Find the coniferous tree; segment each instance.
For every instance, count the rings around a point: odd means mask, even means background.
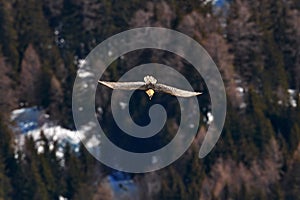
[[[38,156],[39,162],[39,172],[44,182],[47,189],[47,193],[48,193],[50,199],[54,199],[58,198],[59,193],[58,192],[58,187],[57,180],[55,176],[54,172],[57,172],[59,170],[54,170],[59,166],[59,162],[53,163],[52,164],[54,158],[52,157],[51,152],[48,140],[43,132],[41,132],[41,140],[43,143],[43,153],[42,153]]]
[[[47,21],[45,19],[44,15],[41,1],[33,0],[26,1],[17,0],[15,3],[16,14],[15,27],[18,32],[19,48],[18,46],[19,51],[22,55],[26,48],[29,43],[32,43],[38,50],[40,55],[45,55],[46,49],[50,46],[47,46],[52,44]]]
[[[78,158],[72,152],[70,145],[67,143],[65,147],[64,159],[65,163],[65,170],[64,174],[65,178],[65,183],[66,189],[64,195],[65,196],[68,198],[73,198],[76,193],[78,189],[79,185],[83,179],[83,177],[81,169],[81,163]]]
[[[11,195],[12,189],[11,183],[9,177],[8,177],[6,172],[3,158],[0,152],[0,199],[11,199]]]
[[[193,148],[191,155],[191,158],[187,164],[186,162],[186,174],[184,178],[185,182],[187,198],[190,199],[199,199],[201,194],[200,193],[201,184],[203,179],[204,173],[204,169],[202,165],[201,167],[201,163],[202,163],[198,156],[198,152],[197,150]]]
[[[299,154],[294,160],[292,165],[291,166],[291,167],[285,176],[285,183],[284,181],[285,186],[284,187],[286,192],[284,193],[286,194],[285,197],[287,199],[296,199],[294,200],[300,199],[300,163]]]
[[[25,143],[25,158],[23,161],[22,172],[27,175],[23,177],[26,184],[26,191],[23,192],[27,194],[26,195],[25,198],[30,199],[43,199],[45,200],[50,199],[45,183],[45,181],[41,176],[41,174],[39,168],[39,162],[37,150],[35,146],[35,142],[31,136],[30,138],[26,138]]]
[[[230,3],[230,9],[228,14],[227,21],[226,31],[227,39],[231,47],[230,51],[234,54],[234,65],[235,69],[242,78],[247,84],[251,83],[258,84],[263,67],[262,51],[261,49],[262,41],[260,37],[261,33],[256,23],[255,16],[256,15],[251,12],[250,1],[234,0]]]
[[[251,89],[249,92],[249,109],[252,121],[255,125],[255,129],[252,136],[254,142],[260,150],[264,150],[264,146],[274,134],[272,128],[272,126],[269,119],[265,116],[265,112],[264,111],[266,107],[263,98],[260,97],[255,91]]]
[[[13,26],[14,15],[11,15],[13,8],[10,2],[4,1],[6,0],[1,0],[0,3],[0,43],[2,48],[2,52],[7,59],[8,62],[12,65],[15,72],[18,68],[17,67],[19,63],[19,53],[17,49],[18,44],[17,37],[17,33]]]
[[[165,176],[167,177],[162,178],[161,189],[161,191],[159,195],[159,199],[186,199],[186,195],[184,183],[183,183],[182,179],[176,170],[171,166],[169,166]]]
[[[292,128],[290,134],[289,138],[290,148],[291,152],[293,152],[299,147],[300,141],[300,129],[298,124],[296,123],[295,123]]]

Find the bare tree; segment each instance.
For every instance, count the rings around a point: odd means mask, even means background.
[[[41,77],[41,64],[40,59],[33,46],[33,45],[30,44],[26,49],[21,63],[20,84],[19,91],[20,89],[20,100],[30,104],[32,104],[36,105],[37,103],[37,98],[39,94],[37,94],[39,84],[39,77]]]

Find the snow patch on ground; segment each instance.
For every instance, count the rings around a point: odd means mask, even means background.
[[[297,95],[296,90],[292,89],[288,89],[289,97],[289,102],[291,106],[295,108],[296,106],[297,108],[297,100],[296,102]],[[298,95],[300,95],[299,93]]]
[[[17,151],[22,149],[25,143],[26,137],[32,137],[35,142],[38,154],[44,152],[43,142],[39,139],[41,139],[41,133],[43,133],[49,142],[49,150],[54,149],[54,144],[56,141],[58,145],[58,149],[56,153],[57,157],[62,158],[63,156],[64,148],[66,144],[69,144],[74,151],[77,152],[79,151],[81,139],[85,139],[85,133],[88,133],[91,128],[88,126],[93,126],[93,124],[89,124],[83,129],[79,131],[67,129],[55,124],[49,120],[49,115],[42,110],[35,107],[28,108],[17,109],[11,112],[10,118],[14,125],[11,129],[16,133],[15,142],[17,145]],[[91,148],[100,144],[100,139],[93,137],[87,141],[88,147]]]
[[[114,199],[131,199],[133,200],[138,199],[138,189],[136,185],[129,175],[126,173],[121,172],[119,171],[115,171],[117,172],[113,172],[111,175],[107,176],[107,179],[111,188],[112,188]]]

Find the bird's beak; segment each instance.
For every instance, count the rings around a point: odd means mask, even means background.
[[[150,100],[151,100],[154,94],[154,90],[153,89],[149,89],[147,90],[146,91],[147,95],[148,95]]]

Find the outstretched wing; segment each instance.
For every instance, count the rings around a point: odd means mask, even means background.
[[[112,82],[100,81],[98,82],[108,87],[113,89],[126,90],[135,90],[139,89],[144,90],[145,88],[145,83],[143,82]]]
[[[182,97],[189,97],[196,96],[202,94],[201,92],[194,92],[183,90],[173,87],[162,84],[156,84],[155,86],[155,90],[167,93],[175,96]]]

